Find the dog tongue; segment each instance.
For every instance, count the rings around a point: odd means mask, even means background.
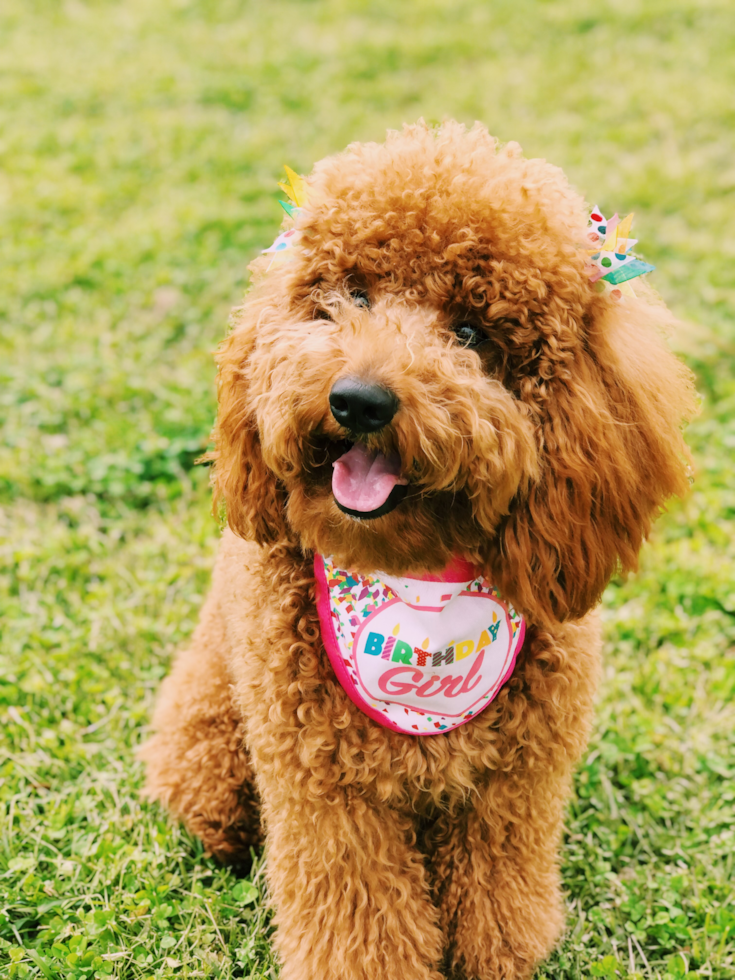
[[[382,506],[390,494],[396,484],[406,485],[407,481],[400,477],[400,457],[396,452],[387,457],[381,453],[373,454],[360,444],[355,444],[350,450],[333,463],[332,489],[335,499],[346,509],[368,513]]]

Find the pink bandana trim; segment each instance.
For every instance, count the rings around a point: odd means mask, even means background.
[[[399,578],[379,572],[364,576],[337,568],[330,559],[315,554],[316,597],[323,642],[337,678],[354,704],[376,722],[394,731],[415,735],[439,734],[463,725],[485,709],[512,674],[526,627],[521,616],[500,597],[499,591],[468,562],[456,558],[441,574]]]

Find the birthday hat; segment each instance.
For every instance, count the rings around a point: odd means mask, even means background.
[[[635,295],[629,281],[653,270],[656,267],[634,257],[630,252],[638,240],[629,237],[634,216],[631,212],[622,222],[617,214],[606,220],[598,207],[594,207],[589,218],[588,231],[588,239],[595,246],[589,250],[591,266],[590,271],[590,282],[599,283],[598,290],[612,293],[617,298],[621,295]]]
[[[289,167],[284,165],[287,181],[281,181],[277,184],[285,193],[289,200],[279,202],[289,216],[295,218],[301,213],[307,203],[307,188],[304,179]],[[273,258],[268,268],[269,270],[275,261],[288,261],[294,258],[294,249],[301,237],[301,232],[293,228],[282,232],[268,249],[263,250],[263,254],[271,254]]]

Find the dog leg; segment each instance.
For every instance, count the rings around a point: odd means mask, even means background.
[[[250,761],[244,746],[242,721],[233,703],[229,676],[226,665],[227,640],[224,634],[222,617],[211,601],[205,608],[190,647],[180,652],[171,673],[162,685],[152,723],[155,734],[140,750],[147,767],[146,791],[149,797],[160,801],[196,835],[201,838],[207,850],[226,863],[248,866],[251,848],[261,842],[259,810]]]
[[[471,808],[453,818],[446,814],[436,825],[430,845],[434,887],[453,966],[466,980],[524,980],[532,976],[535,965],[551,951],[564,926],[558,858],[563,826],[564,805],[571,792],[572,770],[586,745],[599,669],[599,630],[596,616],[585,621],[560,627],[556,637],[538,629],[530,630],[520,664],[520,685],[499,728],[499,736],[494,745],[499,769],[489,772]]]
[[[281,956],[283,980],[442,980],[437,968],[442,954],[442,938],[437,924],[438,914],[430,900],[423,859],[413,845],[413,820],[385,806],[369,806],[359,794],[340,791],[320,800],[270,795],[263,784],[264,818],[268,831],[268,882],[277,909],[275,942]]]
[[[491,829],[479,813],[474,812],[461,822],[435,856],[435,866],[443,928],[450,942],[452,967],[467,980],[526,980],[532,976],[535,966],[549,954],[561,933],[564,921],[557,861],[557,853],[561,827],[561,813],[548,813],[549,824],[543,829],[522,824],[513,826],[499,845],[493,840],[498,829]]]

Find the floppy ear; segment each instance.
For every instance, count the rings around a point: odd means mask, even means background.
[[[264,463],[257,421],[251,397],[250,359],[255,343],[255,333],[261,304],[252,299],[235,313],[236,328],[220,348],[217,359],[219,367],[218,382],[218,414],[214,432],[215,450],[206,457],[214,461],[212,480],[215,514],[224,502],[229,527],[239,536],[262,545],[278,541],[287,535],[284,513],[285,495],[274,474]]]
[[[661,334],[674,319],[646,286],[635,286],[641,296],[617,302],[596,296],[571,361],[561,370],[543,373],[548,380],[537,383],[535,400],[542,473],[527,495],[513,503],[491,547],[490,563],[495,583],[526,613],[542,624],[581,616],[597,603],[613,572],[635,570],[638,552],[665,500],[672,495],[682,495],[688,490],[689,455],[682,436],[682,425],[697,411],[692,374],[668,349]]]

